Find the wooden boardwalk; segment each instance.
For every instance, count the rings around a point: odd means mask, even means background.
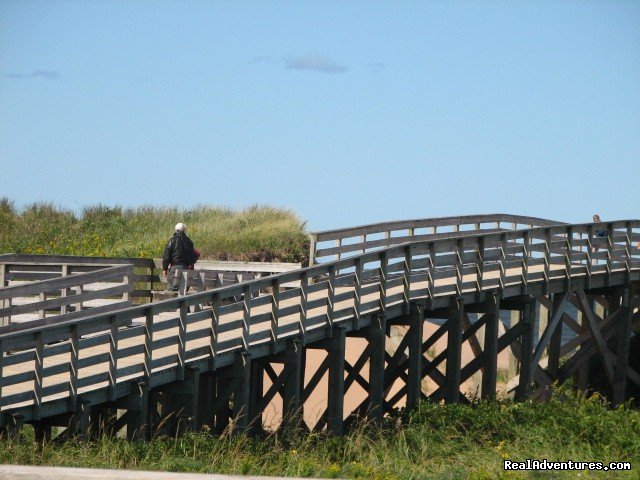
[[[9,435],[26,422],[34,424],[38,436],[50,436],[51,426],[64,426],[71,435],[106,426],[114,432],[124,428],[130,438],[148,438],[153,432],[170,433],[207,426],[218,433],[230,426],[238,432],[260,429],[266,407],[277,399],[283,415],[282,426],[298,425],[339,435],[357,417],[377,418],[401,402],[412,408],[422,397],[451,402],[468,401],[460,385],[474,374],[481,377],[481,397],[494,398],[499,388],[498,354],[509,349],[519,363],[505,388],[514,387],[516,398],[545,398],[554,381],[563,381],[577,374],[582,385],[586,386],[585,365],[597,355],[612,386],[614,404],[624,400],[627,381],[640,384],[640,375],[628,367],[630,337],[638,320],[638,284],[640,280],[640,220],[574,225],[513,216],[477,216],[381,224],[314,235],[313,258],[341,257],[311,267],[171,299],[36,326],[0,333],[0,425]],[[327,384],[325,407],[312,424],[302,414],[315,389]],[[364,347],[352,364],[344,358],[349,338],[364,339]],[[309,350],[322,350],[325,358],[318,366],[305,362]],[[512,324],[499,335],[500,311],[512,311]],[[425,322],[438,318],[440,325],[432,335],[424,336]],[[444,337],[447,347],[431,356],[428,352]],[[470,346],[474,357],[462,361],[463,344]],[[574,330],[573,339],[562,342],[562,328]],[[422,387],[426,378],[436,386],[430,393]],[[393,328],[405,334],[391,343]],[[439,233],[435,229],[444,223],[453,229]],[[336,242],[332,247],[317,248],[322,241]],[[430,233],[418,234],[418,228],[434,228]],[[459,227],[468,224],[478,226],[470,231]],[[514,224],[515,229],[501,228],[505,222]],[[344,241],[354,236],[361,242]],[[383,238],[370,238],[381,231]]]

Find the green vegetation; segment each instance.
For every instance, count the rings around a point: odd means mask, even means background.
[[[205,433],[187,434],[178,438],[157,438],[149,443],[131,443],[119,438],[103,438],[89,442],[70,442],[60,445],[35,443],[31,434],[15,442],[0,441],[0,462],[9,463],[89,467],[314,477],[372,479],[466,479],[637,478],[640,465],[640,412],[626,407],[611,410],[599,396],[586,398],[564,387],[558,396],[545,404],[501,402],[472,405],[444,405],[424,403],[408,416],[401,412],[386,421],[381,429],[363,424],[343,438],[330,438],[316,434],[305,434],[285,441],[273,435],[263,439],[224,436],[213,437]],[[633,470],[624,472],[504,472],[503,460],[545,459],[560,461],[629,461]]]
[[[147,207],[130,208],[99,206],[85,207],[79,217],[72,212],[48,203],[36,203],[19,210],[6,198],[0,198],[0,253],[47,254],[157,258],[161,256],[165,243],[172,234],[174,224],[184,222],[187,226],[189,235],[204,258],[226,260],[303,262],[308,251],[308,241],[303,222],[291,211],[267,206],[252,206],[240,211],[220,207],[198,206],[185,211],[174,207]]]

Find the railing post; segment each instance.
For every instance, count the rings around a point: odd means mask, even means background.
[[[403,275],[404,297],[407,310],[405,311],[409,311],[409,303],[411,299],[411,281],[412,259],[412,244],[409,244],[404,247],[404,256]]]
[[[4,374],[5,352],[5,348],[4,341],[0,339],[0,401],[2,398],[3,382]],[[0,402],[0,407],[1,405],[1,400]]]
[[[380,260],[380,284],[379,282],[380,290],[380,307],[383,314],[386,312],[387,304],[387,280],[388,256],[387,252],[384,250],[381,251],[379,256]]]
[[[628,277],[631,273],[631,249],[633,248],[632,241],[632,229],[631,222],[626,222],[626,228],[625,251],[625,270]]]
[[[435,293],[435,279],[436,255],[435,242],[431,241],[429,244],[429,253],[428,276],[428,296],[430,300],[433,300]]]
[[[335,265],[329,265],[329,273],[327,285],[328,290],[327,301],[327,310],[326,321],[327,331],[331,334],[333,327],[334,314],[335,288],[335,282],[336,276]]]
[[[609,282],[612,270],[613,256],[614,241],[613,237],[614,231],[612,223],[607,223],[607,249],[606,253],[607,257],[606,261],[607,281],[607,286],[611,285]]]
[[[354,297],[354,315],[353,319],[354,323],[354,330],[358,330],[360,323],[361,294],[362,287],[363,277],[362,279],[363,271],[363,261],[362,257],[358,257],[355,262],[355,274]]]
[[[219,293],[214,293],[211,303],[210,350],[211,358],[209,364],[209,370],[213,371],[215,369],[217,352],[218,350],[218,333],[220,322],[220,313],[221,299]]]
[[[242,334],[242,346],[243,350],[247,351],[249,350],[250,338],[251,312],[251,288],[248,284],[243,287],[243,311]]]
[[[180,300],[179,305],[178,339],[177,371],[177,380],[184,380],[186,364],[186,335],[187,323],[188,307],[185,300]]]
[[[109,343],[109,368],[108,372],[109,378],[109,398],[111,401],[115,400],[116,396],[117,371],[118,345],[118,339],[117,316],[113,315],[109,317],[110,328]]]
[[[4,288],[7,284],[8,269],[6,264],[0,262],[0,288]],[[10,315],[5,317],[0,317],[0,327],[5,326],[10,324]],[[6,308],[11,306],[11,299],[4,299],[0,301],[0,308]]]
[[[456,295],[459,296],[462,294],[463,272],[462,273],[463,265],[463,258],[464,252],[463,239],[457,239],[456,258],[456,263],[455,267],[456,273]]]
[[[309,234],[310,240],[309,261],[309,266],[313,266],[315,263],[315,255],[317,240],[317,236],[313,234]]]
[[[566,250],[565,255],[565,288],[567,291],[570,290],[571,284],[572,264],[573,236],[573,230],[571,227],[567,227],[566,232],[566,241],[565,246]]]
[[[478,244],[476,260],[476,283],[478,292],[482,292],[483,278],[484,265],[485,249],[485,236],[478,237]]]
[[[144,374],[147,380],[151,377],[153,365],[153,335],[154,331],[153,318],[154,317],[152,308],[147,308],[145,314],[145,324],[144,347]]]
[[[545,228],[544,233],[545,240],[544,251],[544,288],[543,290],[545,294],[548,294],[549,290],[550,265],[551,259],[551,228]]]
[[[499,258],[500,272],[500,276],[499,281],[500,289],[504,289],[505,286],[506,270],[505,264],[507,260],[507,238],[505,233],[500,235],[500,254]]]
[[[529,236],[529,232],[528,230],[523,233],[522,256],[522,293],[526,295],[528,288],[528,276],[529,244],[530,240]]]
[[[41,330],[35,334],[36,340],[35,356],[34,377],[34,417],[39,420],[40,418],[40,413],[43,395],[43,385],[44,355],[44,345]]]
[[[300,283],[301,281],[300,294],[300,313],[299,336],[301,341],[305,344],[306,322],[307,318],[308,288],[309,288],[309,280],[308,271],[304,271],[301,276]]]
[[[80,336],[78,330],[78,324],[74,324],[72,328],[70,347],[70,383],[69,387],[70,389],[69,406],[71,411],[75,411],[77,404],[79,372],[79,353],[80,344],[79,346]]]
[[[278,340],[279,326],[279,298],[280,282],[278,278],[274,278],[271,282],[272,295],[271,296],[271,340],[274,348]]]
[[[66,265],[62,265],[62,277],[65,277],[69,275],[69,266],[65,264]],[[63,298],[67,297],[69,292],[68,293],[68,288],[64,287],[61,289],[60,296]],[[68,306],[67,304],[63,304],[60,308],[61,308],[61,314],[64,314],[68,312]]]

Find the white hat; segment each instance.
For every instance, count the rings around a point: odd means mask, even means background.
[[[181,232],[185,231],[186,227],[187,226],[183,223],[177,223],[175,226],[175,231],[180,232]]]

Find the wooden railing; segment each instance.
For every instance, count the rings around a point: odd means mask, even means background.
[[[176,271],[172,280],[173,285],[178,285],[178,295],[184,295],[190,290],[198,292],[244,282],[276,274],[301,269],[301,263],[260,262],[222,261],[210,260],[203,260],[196,263],[195,270],[188,270]],[[166,295],[159,291],[154,293],[154,298],[161,298]],[[157,268],[162,268],[162,261],[156,258],[155,263]],[[299,286],[300,285],[293,284],[286,287]]]
[[[372,250],[408,242],[428,240],[453,236],[463,236],[474,235],[481,232],[489,233],[505,230],[513,230],[561,224],[560,222],[533,217],[504,214],[487,214],[481,215],[459,216],[386,222],[339,229],[316,232],[310,234],[310,265],[363,253]]]
[[[211,370],[230,363],[236,351],[271,351],[283,340],[295,338],[306,343],[328,336],[333,326],[348,325],[352,330],[364,326],[364,318],[379,314],[391,316],[403,314],[409,301],[424,301],[448,306],[451,296],[476,295],[484,290],[526,294],[532,286],[581,281],[588,288],[624,278],[637,281],[640,275],[640,252],[634,245],[640,238],[640,220],[629,220],[597,224],[559,225],[402,244],[299,270],[186,296],[67,322],[0,335],[0,406],[5,409],[28,405],[28,415],[45,415],[49,401],[61,396],[73,402],[79,394],[105,388],[109,399],[119,395],[118,384],[142,376],[150,387],[184,377],[186,366],[193,361],[208,361]],[[280,285],[299,280],[300,288],[283,291]],[[59,356],[55,364],[46,361],[52,356]]]
[[[151,301],[152,297],[153,284],[161,281],[161,277],[155,267],[154,261],[150,259],[138,258],[99,257],[58,255],[1,254],[0,259],[0,288],[16,284],[39,281],[81,273],[86,273],[109,267],[121,265],[134,265],[134,274],[128,279],[135,286],[130,296],[134,302]]]
[[[134,287],[129,280],[133,275],[133,265],[122,265],[114,267],[104,267],[87,273],[73,274],[50,278],[46,280],[0,288],[0,326],[7,327],[12,324],[12,319],[18,318],[20,322],[29,321],[53,316],[58,321],[79,316],[81,311],[87,308],[98,308],[102,311],[109,309],[124,308],[131,305],[130,297]],[[101,305],[87,306],[87,303],[98,301]],[[41,321],[39,325],[45,324]]]

